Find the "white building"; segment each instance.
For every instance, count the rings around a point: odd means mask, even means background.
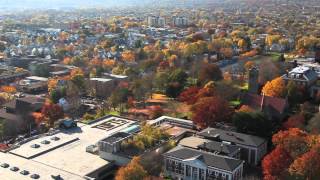
[[[173,17],[172,20],[172,22],[174,26],[179,26],[177,27],[182,26],[188,26],[189,24],[189,19],[186,17]]]
[[[242,180],[243,167],[244,161],[232,158],[221,156],[215,154],[197,150],[178,146],[177,147],[164,154],[163,153],[164,161],[164,169],[165,175],[170,177],[174,179],[193,180],[213,180],[217,179],[222,180]]]
[[[67,130],[57,130],[56,132],[26,140],[14,149],[10,150],[6,153],[0,152],[0,180],[31,180],[30,176],[33,174],[37,174],[40,179],[49,180],[54,179],[50,176],[59,176],[60,174],[61,179],[70,180],[83,180],[94,179],[96,180],[103,179],[112,172],[113,163],[101,158],[98,153],[98,142],[103,139],[117,132],[127,128],[136,121],[121,119],[122,124],[117,116],[106,116],[95,121],[90,124],[86,124],[78,123],[78,127]],[[20,174],[22,170],[29,171],[26,175]],[[18,171],[9,170],[14,167],[18,168]],[[10,165],[5,168],[5,164]]]
[[[147,22],[148,26],[155,27],[164,27],[166,25],[166,21],[165,17],[157,16],[148,16],[147,18]]]

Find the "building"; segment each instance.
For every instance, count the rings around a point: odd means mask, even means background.
[[[286,83],[290,82],[290,81],[295,83],[296,85],[306,87],[304,88],[308,88],[310,87],[316,82],[318,78],[317,73],[310,68],[308,67],[302,66],[298,66],[290,71],[290,72],[282,76],[282,77],[286,82]]]
[[[189,25],[189,19],[186,17],[180,17],[174,16],[172,19],[172,23],[173,25],[178,27],[187,26]]]
[[[256,94],[259,92],[259,71],[256,67],[249,69],[249,76],[248,89],[249,93]]]
[[[211,128],[207,128],[197,134],[201,137],[214,141],[225,143],[232,145],[235,145],[241,148],[241,151],[240,158],[250,164],[257,165],[265,154],[267,153],[267,140],[264,139],[256,136],[240,133],[222,130],[222,129]]]
[[[100,97],[104,98],[109,97],[116,86],[114,80],[105,78],[91,78],[90,77],[88,85],[89,84],[88,88],[90,92],[91,93],[98,97]]]
[[[28,96],[23,98],[18,98],[3,105],[3,109],[0,109],[0,118],[5,120],[6,122],[6,127],[10,132],[7,134],[10,136],[14,136],[18,133],[24,132],[28,130],[30,125],[29,120],[33,119],[31,113],[38,111],[41,109],[45,101],[45,99],[32,96]]]
[[[174,125],[180,127],[191,129],[195,129],[196,127],[192,120],[188,120],[177,118],[175,118],[167,116],[162,116],[158,118],[153,120],[148,121],[149,124],[155,126],[159,126],[164,123],[166,123]]]
[[[164,27],[166,25],[166,21],[165,17],[157,16],[148,16],[147,18],[147,22],[148,26],[155,27]]]
[[[243,171],[243,161],[237,159],[221,156],[206,152],[184,147],[179,146],[163,154],[164,160],[164,169],[165,175],[170,177],[174,179],[195,180],[210,180],[214,179],[229,180],[241,180]]]
[[[41,77],[35,76],[29,76],[24,79],[19,81],[18,83],[18,87],[17,88],[21,91],[27,93],[37,93],[45,91],[47,91],[47,88],[48,78]]]
[[[39,175],[39,179],[54,179],[50,176],[60,176],[60,179],[71,180],[97,180],[104,179],[113,172],[114,163],[104,159],[99,156],[98,142],[107,138],[108,137],[113,138],[116,133],[126,129],[132,124],[136,122],[135,121],[113,116],[106,116],[88,124],[78,123],[78,127],[61,130],[55,130],[49,133],[23,140],[17,143],[19,145],[11,148],[7,153],[0,153],[0,165],[5,163],[10,165],[8,168],[4,168],[0,167],[0,179],[7,180],[18,180],[31,179],[30,174],[35,174]],[[23,175],[19,173],[24,170],[28,171],[29,175]],[[10,170],[13,166],[19,168],[17,172]]]
[[[287,99],[275,97],[265,96],[264,95],[252,94],[246,93],[248,94],[244,94],[241,98],[242,105],[246,105],[253,109],[257,111],[260,111],[265,113],[269,119],[277,119],[281,120],[286,117],[288,108],[289,106]]]
[[[235,145],[228,144],[228,143],[213,141],[199,137],[195,136],[191,136],[180,140],[179,145],[182,146],[194,149],[201,150],[206,152],[210,152],[217,155],[225,156],[237,159],[240,159],[240,152],[241,148]]]

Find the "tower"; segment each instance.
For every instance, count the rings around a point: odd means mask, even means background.
[[[259,90],[259,71],[257,67],[254,67],[249,70],[249,76],[248,81],[249,79],[248,85],[248,89],[249,93],[257,94]]]

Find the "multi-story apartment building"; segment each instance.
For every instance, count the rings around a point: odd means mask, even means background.
[[[164,27],[166,25],[166,21],[165,17],[157,16],[148,16],[147,18],[147,22],[149,26],[156,27]]]

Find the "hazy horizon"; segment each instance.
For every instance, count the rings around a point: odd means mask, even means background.
[[[169,0],[0,0],[0,8],[5,9],[40,9],[38,8],[45,9],[57,9],[66,7],[73,8],[83,8],[98,7],[105,8],[117,6],[132,6],[151,5],[164,4],[168,2],[170,2],[170,4],[186,2],[191,2],[195,1],[198,2],[202,2],[206,0],[173,0],[175,1]]]

